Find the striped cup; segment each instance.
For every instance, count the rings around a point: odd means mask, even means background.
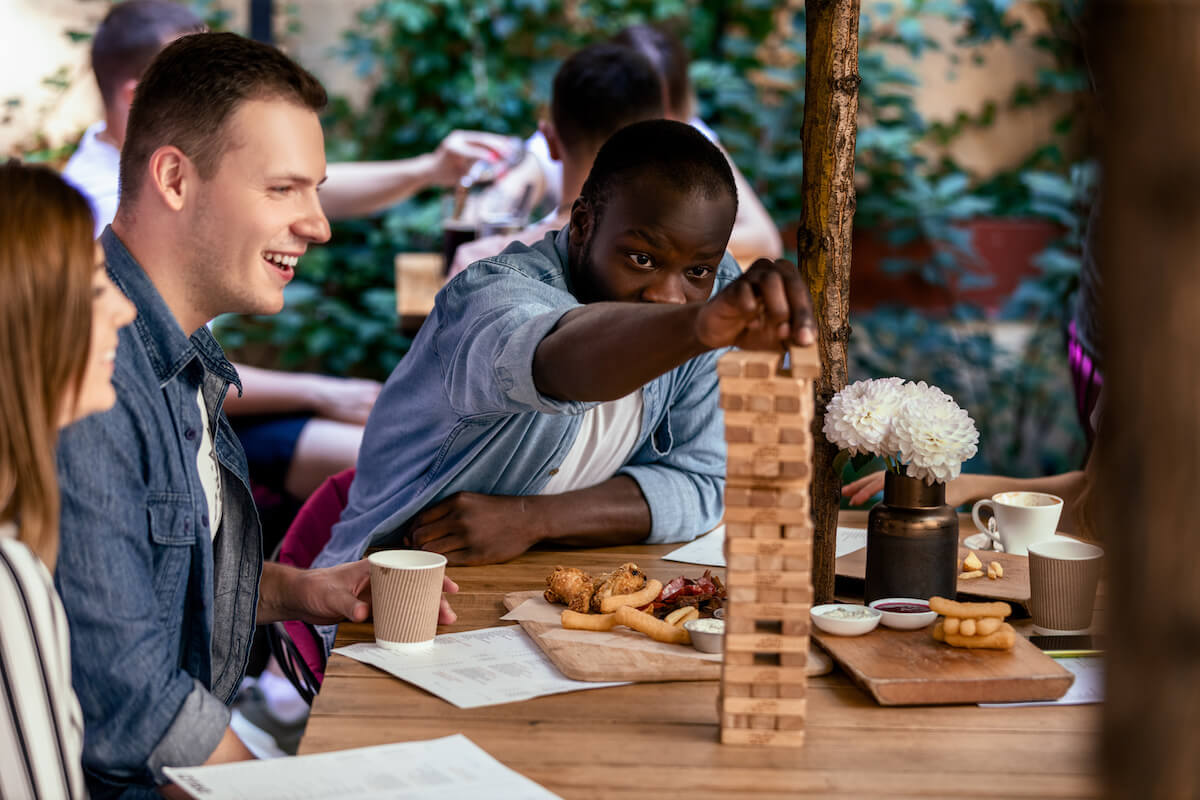
[[[1091,624],[1103,553],[1101,548],[1091,544],[1063,538],[1029,544],[1028,551],[1030,582],[1030,609],[1035,633],[1042,635],[1079,634],[1086,633]]]
[[[440,554],[417,550],[385,550],[368,555],[375,635],[377,644],[392,650],[420,649],[431,645],[436,632],[446,558]]]

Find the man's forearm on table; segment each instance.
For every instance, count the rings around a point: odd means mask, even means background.
[[[617,476],[595,486],[555,495],[541,495],[529,500],[537,504],[541,523],[538,538],[541,543],[578,547],[627,544],[641,541],[649,534],[651,527],[650,508],[636,482],[627,476]]]

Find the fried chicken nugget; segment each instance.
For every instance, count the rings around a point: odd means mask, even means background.
[[[627,563],[612,572],[601,576],[593,580],[593,588],[590,607],[594,613],[600,613],[603,600],[614,595],[623,595],[635,593],[645,587],[646,581],[645,573],[635,564]]]
[[[546,579],[547,587],[544,596],[547,601],[553,603],[558,602],[568,606],[570,610],[580,613],[587,613],[591,604],[594,582],[591,576],[578,568],[557,566]]]

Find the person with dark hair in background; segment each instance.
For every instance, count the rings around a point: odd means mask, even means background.
[[[513,235],[495,235],[459,246],[449,272],[451,278],[476,260],[496,254],[513,240],[532,245],[548,233],[558,230],[568,223],[571,209],[600,147],[614,133],[629,123],[662,117],[664,109],[659,76],[646,58],[634,50],[616,44],[596,44],[582,49],[563,62],[555,76],[551,102],[551,118],[538,126],[553,156],[562,166],[562,200],[553,214]]]
[[[362,435],[362,428],[381,387],[377,381],[271,370],[237,364],[243,387],[242,395],[229,398],[225,408],[247,453],[251,478],[256,485],[301,502],[327,477],[354,465]],[[105,109],[105,119],[89,128],[62,173],[93,203],[97,237],[112,220],[118,204],[118,167],[130,106],[138,81],[158,51],[179,36],[204,30],[204,22],[185,6],[169,0],[129,0],[112,6],[97,30],[91,44],[92,66]],[[320,200],[326,215],[337,218],[369,214],[429,186],[454,184],[477,160],[489,158],[511,146],[509,139],[489,133],[455,131],[432,153],[401,161],[328,164],[328,181],[321,187]]]
[[[367,618],[369,573],[364,560],[324,570],[301,570],[263,561],[260,527],[249,489],[245,456],[221,408],[227,391],[239,381],[205,324],[220,313],[276,314],[299,257],[330,234],[316,191],[325,176],[324,141],[318,116],[327,96],[316,79],[274,48],[232,34],[200,33],[177,38],[157,56],[136,86],[120,161],[122,192],[115,219],[100,237],[111,278],[139,310],[136,322],[122,334],[113,380],[118,402],[111,412],[83,420],[62,433],[58,449],[62,542],[56,579],[73,638],[72,679],[85,717],[84,767],[91,796],[156,796],[167,780],[163,768],[246,759],[251,754],[229,726],[229,704],[242,678],[255,623],[297,619],[319,624]],[[454,619],[443,602],[442,621]]]
[[[686,541],[715,526],[723,514],[725,448],[714,364],[722,347],[771,348],[814,341],[809,294],[794,264],[760,259],[742,276],[725,251],[737,206],[735,182],[724,154],[693,127],[664,119],[625,126],[602,145],[565,229],[531,246],[518,244],[473,265],[445,286],[406,358],[389,377],[371,419],[346,509],[315,565],[342,563],[358,558],[368,545],[407,545],[445,554],[452,564],[498,563],[516,556],[539,542],[584,546]],[[335,631],[323,630],[329,645]]]
[[[720,146],[717,134],[697,116],[695,99],[688,74],[688,54],[681,41],[665,28],[646,25],[634,25],[623,30],[611,39],[612,43],[629,47],[645,56],[659,74],[666,118],[690,124],[702,133],[715,145]],[[738,265],[748,265],[760,257],[777,258],[783,254],[782,238],[764,206],[742,173],[730,159],[738,195],[738,210],[728,247]],[[550,150],[547,138],[540,129],[526,141],[528,155],[524,163],[501,181],[496,191],[515,196],[521,195],[525,186],[531,186],[531,204],[541,200],[560,205],[570,204],[571,198],[564,188],[563,164]]]
[[[54,463],[54,446],[59,429],[89,414],[105,411],[113,405],[112,366],[120,328],[132,321],[135,309],[107,278],[101,249],[91,240],[92,217],[85,199],[49,168],[10,162],[0,165],[0,282],[6,288],[0,296],[0,608],[5,609],[0,639],[0,797],[86,798],[81,758],[84,739],[83,717],[72,684],[67,621],[51,578],[59,553],[59,492]]]

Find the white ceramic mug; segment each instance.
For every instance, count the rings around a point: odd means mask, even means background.
[[[1063,506],[1063,500],[1055,495],[1036,492],[1011,491],[999,493],[975,503],[972,510],[972,516],[977,528],[1002,546],[1005,552],[1015,555],[1027,556],[1029,544],[1050,539],[1055,535]],[[979,512],[984,508],[990,509],[991,517],[986,525]]]

